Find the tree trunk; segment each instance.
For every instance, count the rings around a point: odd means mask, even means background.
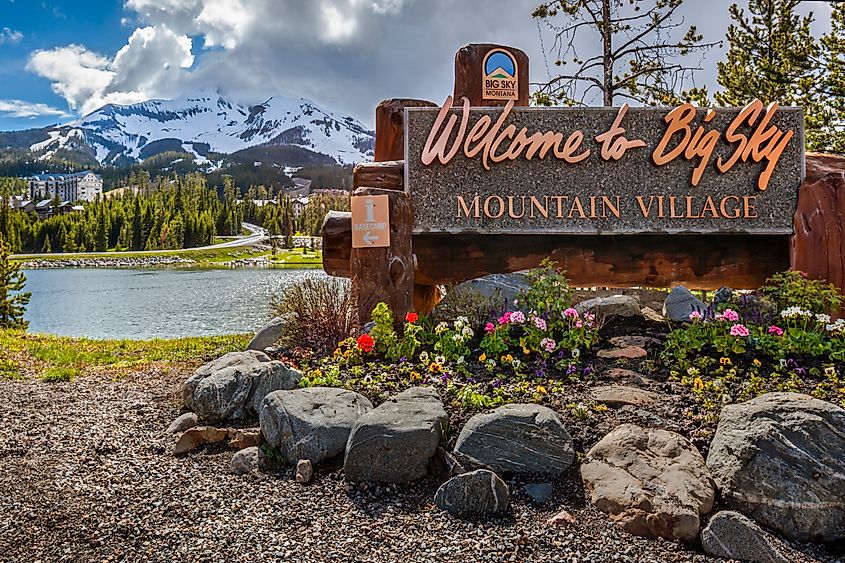
[[[611,0],[602,0],[602,17],[603,65],[604,73],[603,80],[604,84],[603,89],[603,106],[608,107],[613,107],[613,74],[612,43],[611,16],[610,5]]]

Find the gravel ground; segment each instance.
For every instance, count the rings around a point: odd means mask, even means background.
[[[0,489],[0,561],[242,561],[273,560],[308,561],[579,561],[656,562],[709,561],[693,547],[629,536],[585,502],[577,471],[557,483],[551,504],[541,508],[531,504],[512,480],[513,512],[505,518],[483,521],[459,521],[432,506],[436,484],[428,479],[411,486],[353,487],[345,483],[338,468],[323,469],[308,487],[294,483],[291,470],[238,476],[229,473],[230,450],[207,450],[177,459],[170,454],[175,438],[162,431],[179,413],[179,387],[186,374],[148,373],[116,382],[89,376],[70,383],[44,383],[37,381],[0,381]],[[576,523],[563,528],[550,527],[546,520],[564,508],[576,518]],[[795,560],[814,561],[808,554]]]

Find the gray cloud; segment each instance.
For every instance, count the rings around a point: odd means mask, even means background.
[[[454,52],[468,42],[497,42],[524,49],[531,59],[531,80],[537,82],[547,78],[540,38],[550,39],[530,16],[537,0],[125,0],[128,20],[138,26],[122,49],[113,57],[92,53],[80,45],[33,53],[28,68],[52,81],[54,90],[66,98],[71,108],[88,111],[107,101],[122,103],[153,97],[168,97],[202,88],[218,88],[242,101],[257,102],[271,95],[306,96],[330,109],[351,114],[371,124],[373,109],[380,99],[391,97],[423,98],[441,102],[452,90]],[[687,0],[679,12],[687,24],[695,23],[708,41],[723,39],[728,24],[730,0],[709,0],[704,10],[700,0]],[[715,64],[724,50],[715,49],[703,60],[698,82],[715,88]],[[817,6],[823,29],[829,20],[829,7]],[[579,45],[584,56],[598,46],[585,38]]]

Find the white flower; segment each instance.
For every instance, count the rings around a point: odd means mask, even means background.
[[[419,360],[424,364],[429,362],[429,353],[426,351],[424,351],[419,354]]]
[[[826,325],[825,329],[829,332],[845,333],[845,319],[839,319],[834,322]]]
[[[442,365],[445,364],[446,360],[444,356],[440,355],[436,355],[434,359],[435,363]]]
[[[448,324],[444,322],[440,322],[435,328],[435,333],[437,334],[441,334],[448,330],[449,328]]]
[[[453,341],[457,343],[462,343],[464,338],[463,337],[461,333],[454,333],[452,336]]]
[[[464,356],[460,356],[457,360],[457,365],[461,365],[465,363],[465,358]]]
[[[521,364],[521,361],[518,359],[514,359],[511,363],[511,365],[515,370],[519,368]]]
[[[580,357],[580,350],[576,348],[574,348],[571,353],[572,357],[572,358],[576,359]]]
[[[471,327],[467,326],[465,326],[462,331],[462,335],[467,339],[471,339],[474,335],[474,332]]]
[[[831,318],[830,315],[829,315],[821,313],[820,314],[816,314],[815,317],[816,321],[820,323],[826,324],[831,322]]]
[[[782,318],[792,318],[800,316],[806,317],[810,317],[813,315],[810,311],[797,306],[790,306],[783,310],[782,310],[780,314]]]
[[[456,330],[460,330],[464,327],[468,325],[469,321],[467,317],[465,316],[459,316],[454,323],[454,326]]]

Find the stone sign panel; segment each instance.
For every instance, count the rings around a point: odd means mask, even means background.
[[[688,104],[673,108],[515,108],[511,102],[503,108],[470,108],[468,104],[453,108],[451,97],[442,108],[407,108],[405,116],[406,167],[405,188],[412,200],[415,233],[568,234],[717,233],[791,234],[799,187],[804,177],[803,114],[801,108],[766,107],[758,100],[741,109],[698,109]]]

